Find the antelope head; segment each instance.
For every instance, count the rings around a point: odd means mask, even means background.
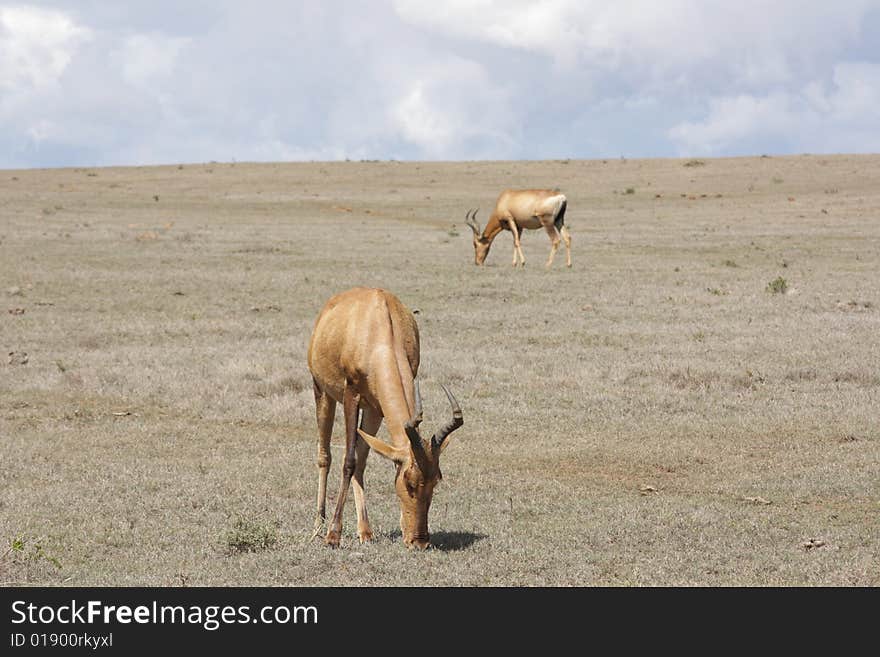
[[[479,208],[473,210],[469,210],[467,214],[465,223],[470,227],[473,233],[473,243],[475,251],[475,265],[482,265],[487,257],[491,243],[492,241],[482,236],[482,232],[480,227],[476,220],[476,215]]]
[[[417,380],[415,386],[415,410],[411,419],[405,423],[404,427],[409,443],[408,447],[396,447],[358,429],[360,435],[374,451],[395,463],[397,467],[395,486],[401,509],[400,524],[404,542],[409,547],[427,548],[429,544],[428,515],[435,487],[442,478],[439,462],[440,455],[448,444],[451,433],[463,425],[463,416],[460,406],[451,392],[441,384],[452,408],[452,419],[441,427],[428,441],[422,438],[419,429],[422,418],[422,405]]]

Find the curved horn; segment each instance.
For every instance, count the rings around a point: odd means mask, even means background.
[[[419,386],[419,382],[416,378],[414,381],[414,412],[411,418],[406,424],[407,427],[413,429],[417,429],[423,419],[422,402]]]
[[[422,421],[422,402],[417,378],[414,382],[414,404],[415,406],[413,416],[405,423],[404,428],[406,434],[409,439],[411,446],[413,455],[419,467],[423,472],[427,472],[430,468],[430,462],[426,452],[426,448],[422,439],[418,431],[418,427]]]
[[[442,451],[448,443],[448,438],[451,433],[463,425],[463,414],[459,404],[454,396],[451,392],[445,385],[441,384],[441,387],[446,394],[452,409],[452,420],[441,427],[437,433],[431,438],[432,451],[436,452],[436,450]]]
[[[466,219],[465,223],[470,227],[476,236],[479,236],[481,232],[480,224],[476,222],[476,215],[479,209],[479,208],[467,211],[469,212],[466,215]]]

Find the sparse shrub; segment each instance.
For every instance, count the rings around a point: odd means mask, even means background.
[[[705,165],[705,161],[697,159],[691,159],[683,164],[683,166],[688,167],[696,167]]]
[[[773,176],[772,181],[775,184],[780,184],[784,182],[784,181],[782,178]]]
[[[627,187],[629,188],[626,188],[624,193],[628,195],[636,194],[635,193],[635,188],[631,187]]]
[[[676,370],[669,373],[666,378],[673,387],[680,390],[684,390],[688,389],[695,390],[703,389],[707,390],[721,383],[722,378],[718,372],[705,372],[693,371],[688,367],[684,371]]]
[[[766,383],[766,377],[759,372],[754,372],[750,369],[746,369],[743,375],[734,377],[734,382],[743,387],[753,389],[757,383],[763,384]]]
[[[818,374],[816,370],[811,368],[803,368],[789,371],[785,375],[785,380],[790,382],[813,381],[817,380]]]
[[[788,289],[788,284],[785,278],[780,276],[768,283],[767,288],[768,291],[775,294],[785,294]]]
[[[449,236],[454,238],[459,236],[459,232],[457,230],[455,226],[455,224],[452,224],[448,232]]]
[[[271,549],[277,543],[278,537],[277,529],[281,524],[277,521],[254,520],[240,517],[235,522],[233,529],[226,534],[224,542],[230,554],[261,551]]]
[[[41,542],[34,542],[32,550],[32,559],[35,561],[45,560],[56,568],[61,570],[61,563],[57,558],[45,552],[45,550]]]
[[[23,563],[27,566],[33,565],[43,561],[47,562],[56,568],[61,570],[61,564],[59,560],[45,551],[41,539],[35,539],[23,536],[17,536],[9,541],[9,546],[0,556],[0,560],[8,560]]]
[[[723,294],[721,290],[718,288],[714,288],[710,287],[706,290],[710,293],[717,296],[721,296]]]
[[[725,266],[735,268],[739,266],[736,262],[730,259],[725,259],[722,264]]]
[[[832,376],[832,381],[836,383],[851,383],[859,385],[875,387],[880,385],[880,376],[874,374],[869,372],[861,371],[847,371],[837,373]]]

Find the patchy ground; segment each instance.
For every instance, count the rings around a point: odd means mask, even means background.
[[[0,579],[4,584],[83,585],[879,585],[880,572],[880,156],[805,156],[771,158],[455,163],[186,164],[165,167],[0,171]],[[329,295],[356,284],[387,287],[419,313],[426,427],[446,419],[448,410],[438,383],[448,383],[462,402],[466,422],[444,454],[444,481],[437,491],[429,522],[437,549],[415,554],[401,544],[390,467],[373,455],[367,470],[368,505],[377,542],[360,546],[350,502],[341,550],[310,541],[316,484],[314,403],[304,354],[314,318]],[[550,245],[543,231],[523,237],[527,267],[513,270],[511,235],[500,235],[484,268],[477,270],[464,213],[479,204],[482,223],[501,188],[557,186],[568,196],[574,267],[542,268]],[[330,496],[339,482],[341,440],[335,437]]]

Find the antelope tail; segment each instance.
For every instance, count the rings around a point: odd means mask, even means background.
[[[567,206],[567,199],[563,198],[563,199],[558,209],[554,220],[554,224],[557,230],[560,230],[564,224],[565,213]]]

